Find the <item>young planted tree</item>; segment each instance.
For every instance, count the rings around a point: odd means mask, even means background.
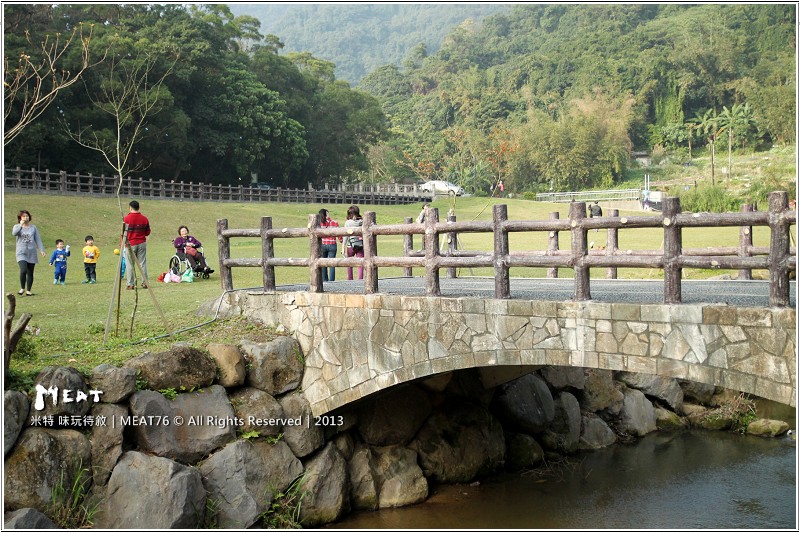
[[[112,56],[108,70],[96,86],[98,92],[87,92],[93,106],[105,120],[98,124],[78,124],[74,130],[64,121],[64,126],[69,136],[80,145],[99,153],[119,178],[116,194],[121,218],[125,216],[120,195],[123,181],[128,174],[142,169],[146,166],[143,159],[133,159],[136,147],[147,134],[148,119],[162,110],[162,102],[170,93],[163,83],[177,62],[177,55],[164,69],[155,52],[143,51],[129,58],[121,51],[126,47],[120,47]],[[128,258],[132,261],[127,268],[143,268],[129,248]],[[153,293],[152,288],[147,286],[154,303],[165,325],[167,322]],[[138,294],[137,290],[130,322],[130,330],[132,331],[138,304]],[[111,316],[111,307],[106,328],[108,334]],[[119,319],[119,298],[117,298],[117,316]]]
[[[118,202],[122,182],[129,173],[141,170],[146,166],[142,159],[134,160],[136,145],[146,136],[148,120],[162,109],[161,102],[169,93],[163,82],[171,72],[177,60],[177,55],[167,67],[163,69],[156,53],[142,52],[130,60],[118,51],[111,57],[107,73],[97,86],[97,93],[86,92],[93,105],[107,120],[99,124],[78,124],[74,127],[64,122],[68,135],[80,145],[99,153],[120,179],[117,191]],[[125,216],[120,202],[120,214]]]

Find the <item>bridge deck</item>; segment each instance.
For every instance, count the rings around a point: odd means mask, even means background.
[[[688,304],[726,304],[739,307],[769,307],[769,282],[761,280],[682,280],[682,302]],[[663,304],[664,280],[640,280],[636,279],[598,280],[593,279],[591,287],[592,301],[604,302],[647,304]],[[571,301],[574,294],[574,282],[573,278],[559,279],[535,278],[511,278],[511,299],[554,301]],[[470,297],[486,299],[494,299],[494,278],[462,277],[456,279],[441,277],[440,281],[442,297]],[[425,296],[425,277],[379,279],[378,284],[379,292],[387,294]],[[324,292],[358,294],[363,293],[363,281],[337,281],[324,283]],[[308,285],[283,285],[276,288],[281,292],[308,291]],[[796,308],[796,283],[791,281],[790,307]]]

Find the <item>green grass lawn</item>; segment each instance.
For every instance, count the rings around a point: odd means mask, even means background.
[[[129,343],[202,323],[209,319],[196,315],[200,305],[218,297],[222,292],[218,271],[209,279],[187,284],[153,283],[153,295],[165,317],[164,321],[148,291],[121,291],[118,314],[112,305],[113,283],[118,257],[114,255],[122,228],[122,216],[116,199],[63,196],[4,194],[4,293],[17,292],[19,276],[14,254],[15,240],[10,233],[19,209],[29,210],[45,242],[47,256],[37,265],[32,297],[18,297],[17,314],[32,313],[31,324],[41,332],[32,342],[33,356],[12,358],[11,368],[29,372],[47,365],[69,364],[85,371],[102,362],[117,363],[139,353],[164,349],[177,340],[192,340],[198,330],[132,347]],[[308,215],[319,211],[321,204],[189,202],[141,199],[141,211],[149,218],[152,232],[148,240],[148,274],[152,280],[167,269],[175,248],[171,247],[179,225],[185,224],[204,245],[209,265],[218,270],[216,220],[226,218],[230,228],[259,228],[261,216],[272,216],[274,228],[306,226]],[[551,211],[558,211],[561,218],[567,218],[568,204],[547,204],[517,199],[469,198],[435,200],[442,218],[453,207],[459,220],[491,220],[493,203],[506,203],[510,220],[547,220]],[[684,232],[683,247],[737,246],[738,228],[709,229],[692,229]],[[660,249],[663,232],[655,229],[620,231],[620,249]],[[66,286],[53,285],[53,269],[46,263],[58,237],[71,246]],[[102,252],[97,267],[97,284],[85,286],[81,252],[86,234],[91,234]],[[360,206],[362,211],[376,211],[378,224],[401,223],[405,217],[416,217],[422,204],[399,206]],[[510,247],[512,251],[547,249],[547,233],[511,234]],[[276,239],[275,257],[308,257],[308,239]],[[231,239],[232,258],[256,258],[261,256],[261,242],[256,238]],[[262,272],[256,268],[237,268],[233,270],[234,288],[262,287]],[[277,284],[309,283],[308,268],[277,267]],[[461,249],[491,251],[492,234],[467,234],[460,236]],[[402,255],[402,236],[378,237],[378,248],[382,256]],[[619,277],[661,277],[661,270],[620,269]],[[102,341],[108,316],[115,331],[118,323],[120,332],[104,348]],[[545,269],[512,269],[511,276],[546,277]],[[768,246],[768,228],[755,228],[754,241],[758,246]],[[326,205],[333,217],[343,224],[347,205]],[[685,271],[684,278],[703,278],[721,271]],[[589,240],[601,246],[607,237],[604,230],[589,233]],[[493,276],[491,269],[464,270],[460,274]],[[380,269],[380,277],[401,276],[401,269]],[[569,249],[569,234],[561,236],[562,249]],[[591,276],[604,278],[606,269],[596,269]],[[128,333],[135,304],[136,311],[132,336]],[[338,269],[337,279],[346,279],[345,269]],[[418,235],[414,246],[421,247]],[[621,212],[622,216],[641,212]],[[123,199],[125,213],[128,199]]]

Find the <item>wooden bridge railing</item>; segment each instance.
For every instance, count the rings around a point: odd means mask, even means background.
[[[373,184],[338,185],[331,188],[326,183],[323,189],[314,189],[311,185],[306,189],[264,188],[254,185],[224,185],[176,181],[146,179],[139,177],[126,177],[121,184],[118,176],[70,174],[64,171],[52,172],[48,169],[44,171],[17,169],[4,169],[4,185],[6,190],[35,193],[77,195],[116,196],[118,188],[122,196],[167,199],[244,202],[260,201],[269,202],[356,204],[363,203],[374,205],[392,205],[416,203],[432,200],[432,195],[419,190],[417,185],[390,184]]]
[[[559,268],[573,269],[575,278],[575,301],[591,300],[589,272],[591,268],[607,268],[607,277],[616,277],[616,268],[658,268],[664,271],[664,304],[681,303],[682,270],[688,268],[730,269],[748,272],[753,269],[764,269],[770,272],[770,306],[789,306],[790,298],[789,272],[796,271],[795,251],[790,246],[790,226],[796,223],[796,212],[788,209],[788,195],[784,192],[772,192],[769,197],[769,212],[753,212],[750,206],[737,213],[681,213],[678,198],[665,198],[662,214],[618,217],[615,209],[611,216],[587,218],[585,202],[570,203],[569,218],[562,221],[555,212],[547,221],[508,221],[506,205],[494,205],[492,221],[457,222],[453,217],[446,222],[439,222],[437,209],[428,207],[424,223],[412,223],[408,217],[403,224],[377,225],[375,212],[365,212],[362,228],[321,228],[317,215],[309,215],[307,228],[272,229],[272,217],[262,217],[260,229],[229,229],[227,219],[218,219],[217,230],[222,284],[224,290],[233,290],[232,269],[238,267],[259,267],[263,269],[265,291],[275,291],[275,266],[305,267],[310,269],[310,292],[323,292],[321,267],[364,267],[364,291],[369,294],[378,292],[378,268],[401,267],[410,276],[412,268],[425,268],[426,295],[440,296],[439,271],[444,268],[454,275],[454,268],[494,268],[495,298],[510,299],[509,269],[513,267],[548,267],[548,276],[557,277]],[[687,228],[740,226],[740,247],[717,247],[689,250],[682,247],[682,229]],[[640,251],[621,251],[616,246],[618,229],[664,228],[664,250]],[[364,242],[364,258],[320,258],[320,238],[325,237],[345,237],[359,230]],[[509,247],[509,232],[549,232],[548,250],[511,253]],[[491,252],[456,251],[454,235],[459,233],[492,233],[494,245]],[[305,258],[274,258],[273,240],[281,238],[308,238],[310,254]],[[262,241],[262,258],[232,259],[230,255],[230,238],[257,237]],[[377,237],[404,235],[404,256],[396,257],[378,256]],[[587,234],[590,229],[607,229],[609,234],[606,250],[589,250]],[[769,248],[752,246],[752,226],[768,226],[771,231]],[[570,232],[570,250],[559,250],[558,232]],[[413,235],[424,235],[424,253],[413,251]],[[447,235],[449,246],[443,255],[439,247],[439,235]]]

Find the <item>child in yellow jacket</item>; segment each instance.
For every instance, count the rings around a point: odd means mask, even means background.
[[[85,245],[83,249],[85,275],[87,279],[81,282],[83,283],[96,284],[96,264],[100,254],[100,249],[94,245],[93,237],[90,235],[85,236]]]

